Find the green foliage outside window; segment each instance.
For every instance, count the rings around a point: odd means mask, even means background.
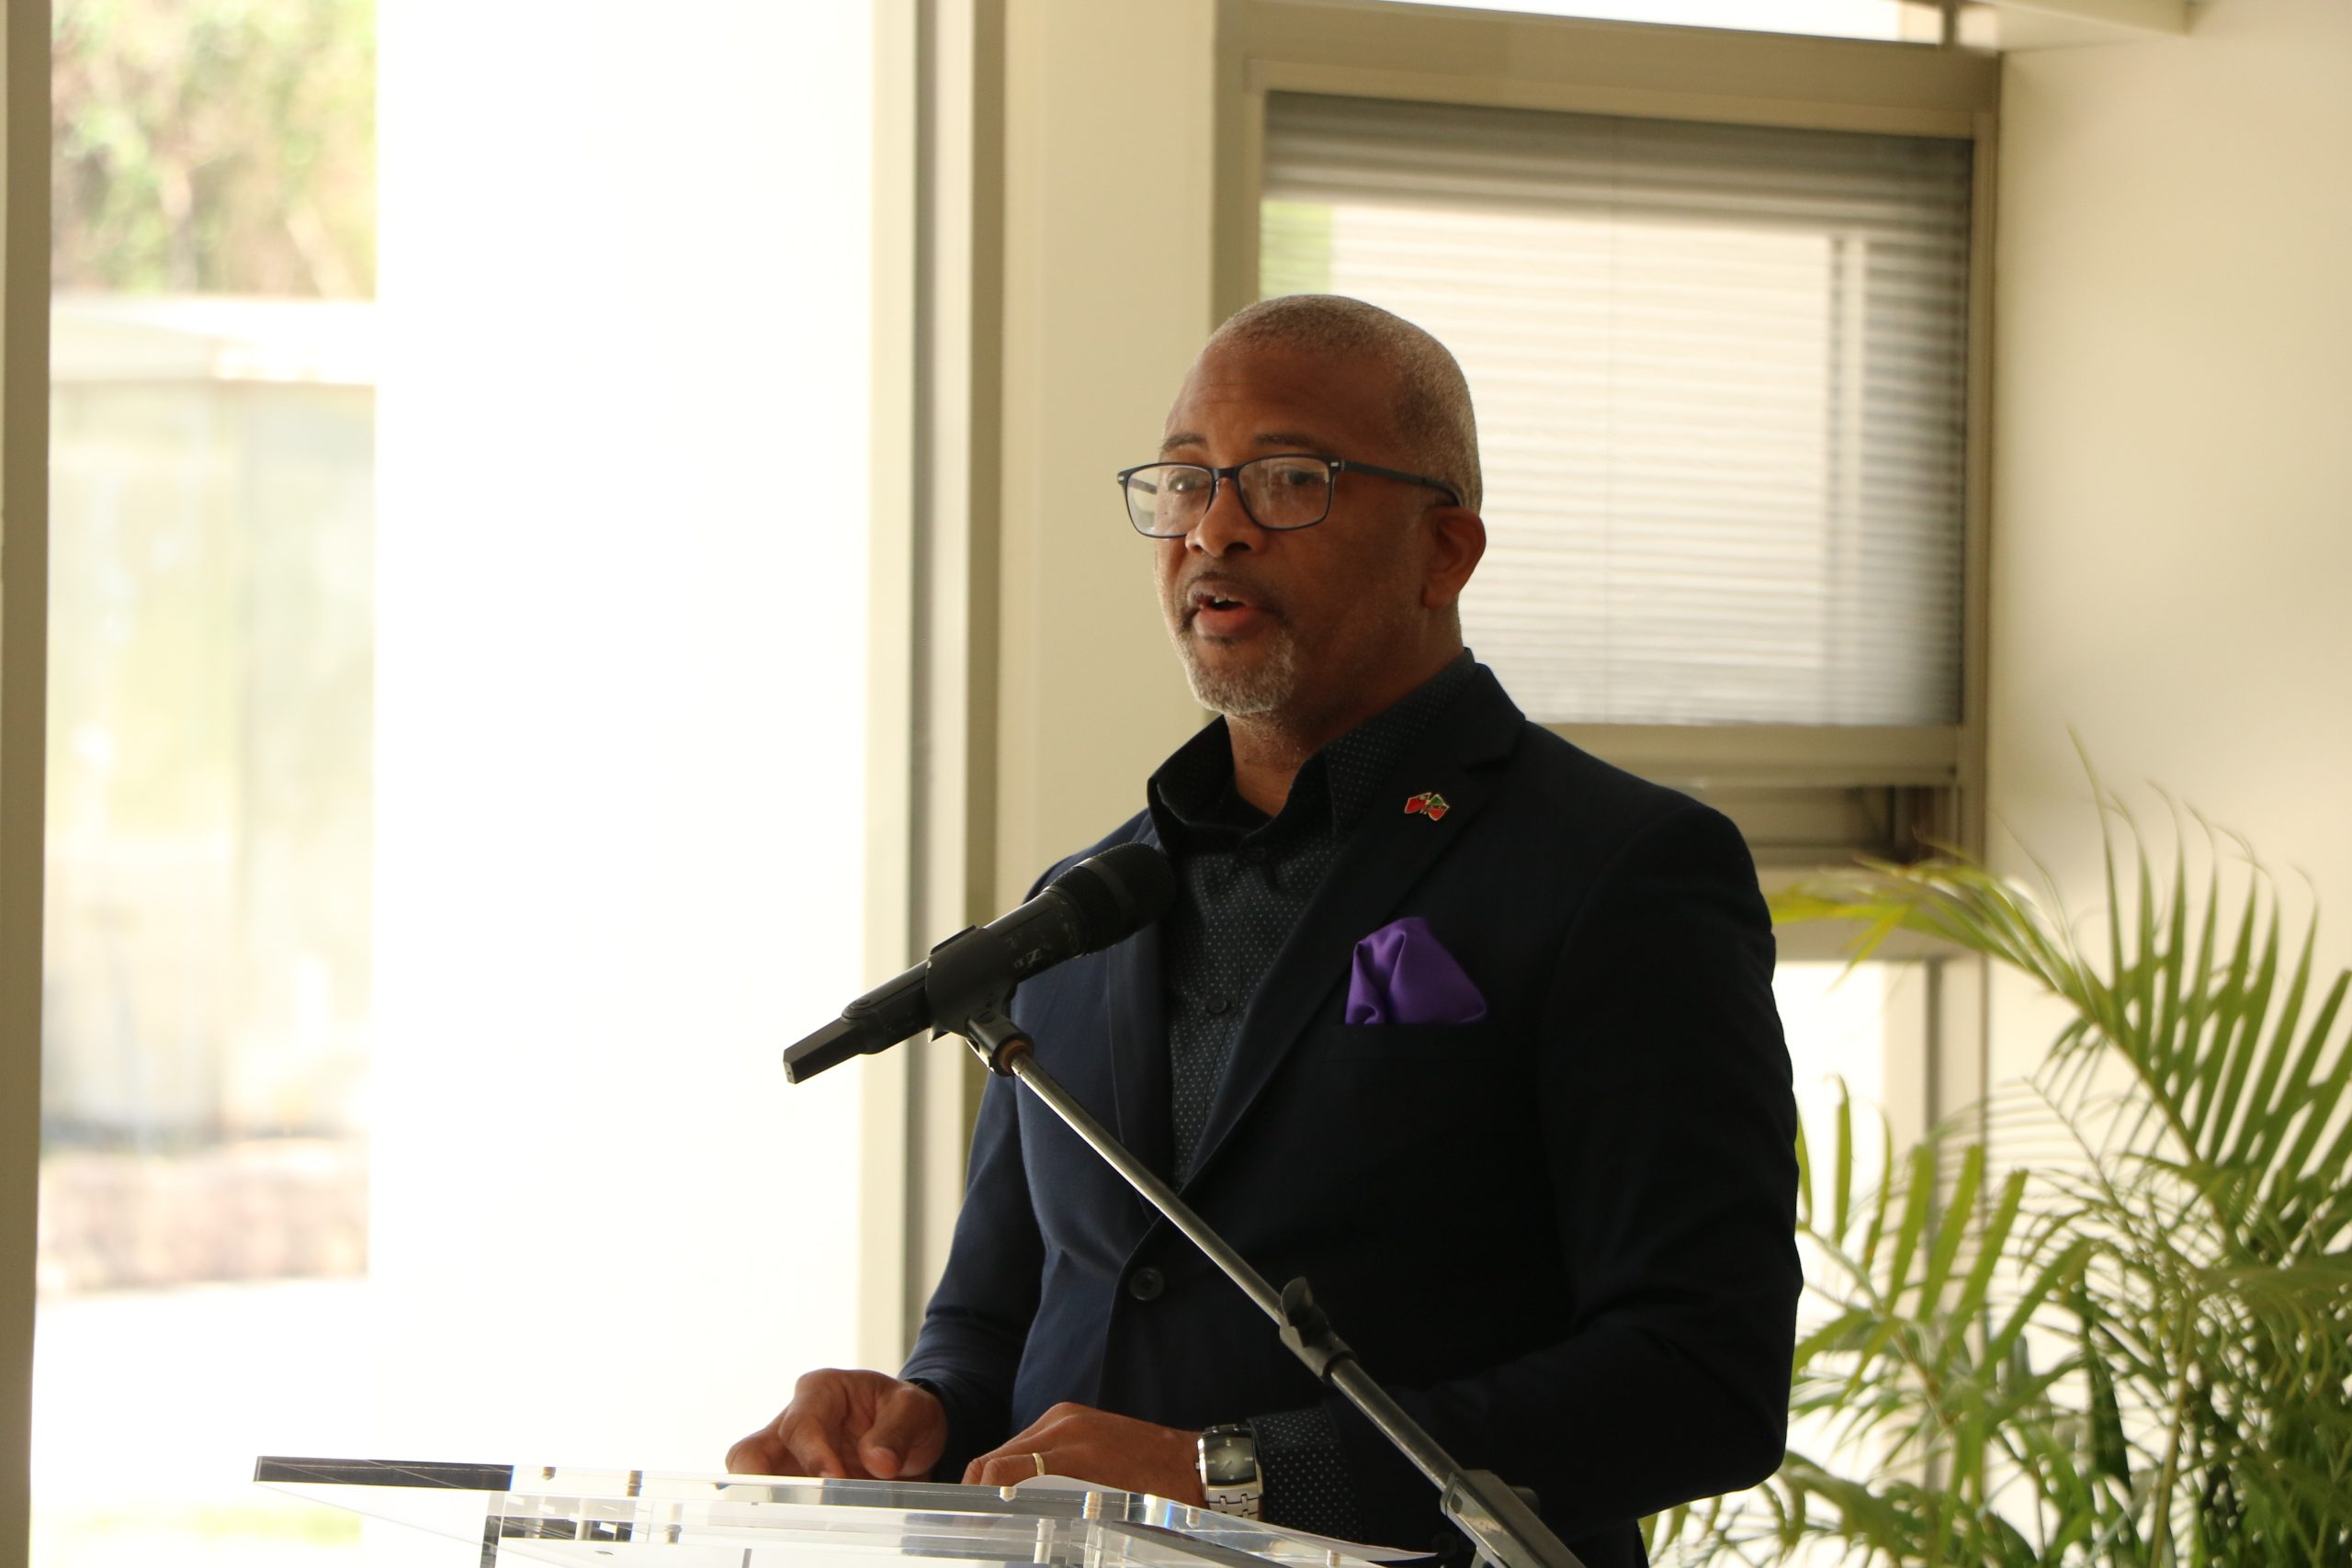
[[[375,285],[375,9],[373,0],[56,0],[52,37],[53,285],[60,292],[208,293],[354,299],[372,298]]]

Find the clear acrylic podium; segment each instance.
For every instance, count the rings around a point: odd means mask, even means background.
[[[402,1560],[503,1568],[542,1563],[609,1568],[876,1568],[887,1558],[944,1560],[972,1565],[1050,1564],[1062,1568],[1369,1568],[1408,1554],[1356,1555],[1354,1549],[1157,1497],[1097,1490],[979,1487],[925,1483],[795,1480],[595,1469],[266,1457],[257,1461],[254,1481],[288,1495],[390,1522],[413,1534]]]

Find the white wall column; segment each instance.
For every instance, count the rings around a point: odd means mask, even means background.
[[[1161,628],[1151,581],[1150,547],[1126,526],[1112,479],[1116,469],[1151,457],[1182,376],[1213,325],[1210,231],[1216,7],[1211,0],[1108,6],[1085,0],[1012,0],[1007,28],[1002,512],[998,904],[1008,908],[1043,869],[1142,807],[1144,778],[1200,721]]]
[[[381,300],[377,1051],[372,1225],[385,1450],[715,1469],[729,1442],[781,1406],[798,1371],[853,1358],[858,1337],[857,1137],[865,1087],[854,1070],[788,1089],[776,1055],[857,988],[863,822],[870,25],[865,6],[701,0],[680,7],[456,6],[394,0],[381,10]]]

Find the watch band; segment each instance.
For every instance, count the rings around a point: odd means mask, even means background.
[[[1197,1439],[1198,1465],[1204,1500],[1211,1509],[1235,1517],[1254,1519],[1260,1517],[1263,1488],[1262,1473],[1257,1455],[1254,1429],[1247,1423],[1222,1424],[1204,1430]]]

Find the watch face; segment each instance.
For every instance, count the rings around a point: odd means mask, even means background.
[[[1200,1444],[1201,1467],[1204,1483],[1209,1485],[1240,1485],[1257,1483],[1260,1475],[1253,1434],[1245,1428],[1213,1428],[1203,1435]]]

